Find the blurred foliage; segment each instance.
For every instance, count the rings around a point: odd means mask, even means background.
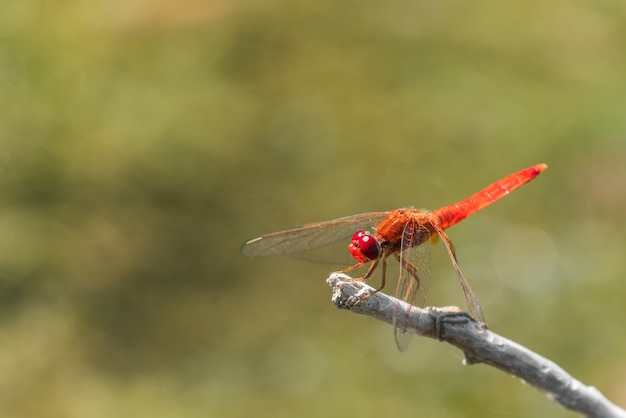
[[[625,264],[626,152],[626,5],[618,0],[503,3],[483,0],[473,2],[239,1],[32,1],[0,3],[0,368],[0,415],[8,417],[114,417],[359,416],[572,416],[533,389],[487,366],[462,367],[460,352],[434,341],[416,339],[408,354],[396,353],[390,327],[334,309],[324,277],[340,266],[290,259],[242,259],[238,248],[246,238],[299,224],[362,212],[408,206],[435,208],[461,199],[509,173],[542,161],[551,167],[537,180],[450,231],[465,273],[480,297],[492,329],[554,360],[584,382],[596,386],[614,401],[626,406]],[[434,251],[430,304],[462,304],[462,295],[444,251]]]

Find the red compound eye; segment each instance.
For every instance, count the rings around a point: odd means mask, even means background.
[[[354,259],[361,263],[377,259],[380,253],[380,248],[375,237],[363,230],[359,230],[352,236],[352,242],[349,246],[349,250]]]

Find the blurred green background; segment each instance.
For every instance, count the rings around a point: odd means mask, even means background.
[[[94,1],[5,1],[0,4],[0,411],[2,417],[175,417],[463,416],[573,417],[533,388],[490,367],[461,365],[462,353],[442,343],[417,337],[407,354],[397,353],[390,326],[334,308],[324,278],[342,264],[313,263],[295,258],[244,259],[238,249],[247,238],[300,224],[363,212],[413,206],[432,209],[458,201],[503,176],[536,163],[547,162],[549,170],[507,198],[449,230],[464,271],[479,296],[491,329],[552,359],[582,381],[597,387],[616,403],[626,406],[626,291],[624,253],[626,246],[626,3],[619,0],[504,3],[484,0],[362,2],[354,1]],[[464,306],[462,294],[443,247],[434,250],[429,304]]]

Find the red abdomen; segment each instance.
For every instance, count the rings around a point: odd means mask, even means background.
[[[484,189],[474,194],[463,201],[435,210],[432,214],[442,228],[446,229],[500,199],[521,186],[533,179],[548,167],[544,164],[539,164],[510,175],[488,186]]]

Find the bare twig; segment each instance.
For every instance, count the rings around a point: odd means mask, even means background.
[[[553,362],[510,340],[496,334],[480,326],[467,314],[454,307],[419,309],[412,306],[407,316],[403,315],[397,319],[398,324],[409,332],[447,342],[459,348],[464,352],[466,364],[485,363],[518,377],[535,387],[564,407],[588,417],[613,417],[626,418],[626,411],[607,400],[602,393],[593,387],[584,385]],[[379,292],[355,304],[363,295],[371,293],[375,290],[363,282],[356,281],[343,273],[332,273],[326,282],[333,288],[333,302],[338,308],[351,310],[356,313],[370,316],[391,324],[399,303],[405,310],[410,305]]]

